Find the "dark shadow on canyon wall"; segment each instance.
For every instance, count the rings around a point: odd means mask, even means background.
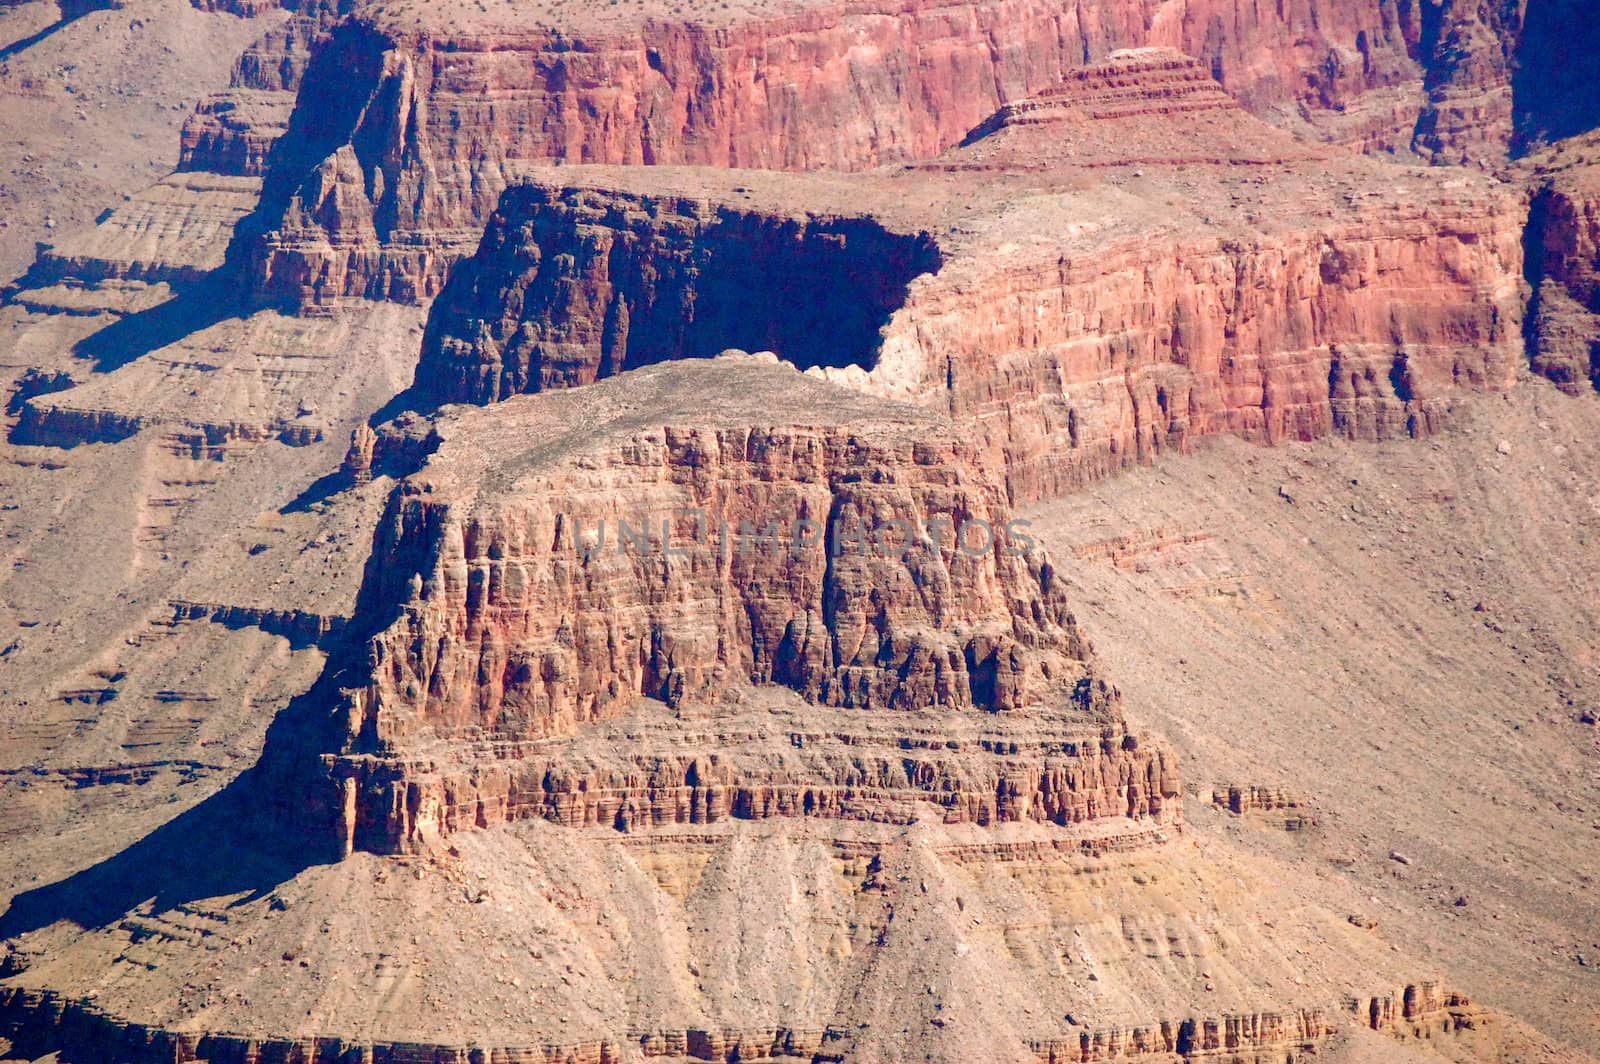
[[[249,308],[239,289],[236,272],[225,266],[197,281],[178,287],[172,298],[151,308],[124,317],[78,342],[74,354],[93,361],[96,373],[112,372],[150,353],[223,321],[248,316]]]
[[[672,211],[633,193],[524,185],[507,189],[476,253],[455,266],[431,310],[413,386],[402,402],[419,411],[454,402],[488,404],[520,394],[587,384],[638,367],[674,360],[713,357],[726,350],[770,351],[801,368],[875,366],[883,328],[905,303],[913,280],[942,268],[942,252],[930,234],[893,232],[871,216],[785,215],[732,206],[689,204]]]
[[[1592,0],[1528,0],[1513,82],[1515,148],[1520,154],[1539,149],[1542,145],[1600,127],[1600,16]]]
[[[281,710],[269,727],[261,759],[218,792],[180,814],[124,850],[59,881],[18,894],[0,917],[0,939],[10,938],[66,921],[85,929],[112,926],[130,912],[148,905],[157,913],[203,899],[243,895],[234,905],[259,899],[313,865],[336,862],[342,855],[335,790],[321,771],[320,753],[337,750],[345,741],[337,713],[340,679],[359,653],[348,638],[328,636],[329,665],[316,683]]]

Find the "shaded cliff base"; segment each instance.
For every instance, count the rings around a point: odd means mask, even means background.
[[[1524,242],[1526,272],[1532,295],[1526,329],[1530,357],[1535,368],[1570,393],[1600,386],[1600,134],[1590,134],[1565,141],[1529,160],[1526,167],[1531,191],[1530,214]]]

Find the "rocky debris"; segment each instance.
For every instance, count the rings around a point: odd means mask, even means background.
[[[1529,281],[1534,285],[1528,328],[1532,365],[1564,390],[1572,393],[1600,387],[1600,134],[1591,134],[1562,144],[1531,160],[1533,190],[1526,239]]]

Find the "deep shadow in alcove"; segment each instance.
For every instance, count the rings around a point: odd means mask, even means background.
[[[1519,153],[1530,152],[1548,143],[1600,127],[1600,25],[1592,0],[1529,0],[1517,53],[1513,84],[1515,147]]]

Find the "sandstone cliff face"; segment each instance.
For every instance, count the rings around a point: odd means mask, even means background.
[[[1127,732],[1116,693],[1097,677],[1055,571],[1013,520],[1000,488],[944,419],[812,380],[772,360],[743,357],[644,369],[625,378],[444,418],[428,465],[398,486],[379,530],[353,627],[366,642],[330,668],[346,689],[319,769],[291,742],[268,755],[274,770],[314,775],[300,789],[349,849],[409,853],[454,830],[526,818],[631,829],[792,815],[908,824],[931,809],[950,823],[1090,825],[1098,838],[1129,821],[1176,822],[1177,771],[1170,756]],[[681,723],[655,713],[628,717],[641,698],[663,701]],[[773,410],[810,409],[811,423],[773,422]]]
[[[377,675],[361,709],[379,746],[406,744],[421,726],[440,736],[528,739],[566,733],[642,696],[674,703],[711,697],[727,681],[783,684],[819,704],[869,709],[941,707],[995,711],[1022,708],[1050,687],[1076,684],[1087,652],[1049,565],[1004,531],[1011,519],[999,491],[978,474],[964,445],[932,427],[879,439],[855,429],[773,425],[724,426],[712,421],[640,432],[541,475],[501,503],[477,505],[435,487],[424,472],[398,491],[379,531],[373,564],[384,595],[405,603],[400,618],[371,648]],[[447,441],[433,460],[443,469],[457,450]],[[957,547],[956,529],[970,525],[964,547]]]
[[[1577,138],[1537,159],[1527,238],[1527,270],[1534,292],[1528,331],[1533,366],[1569,392],[1578,392],[1591,385],[1600,389],[1600,136]]]
[[[895,368],[920,364],[925,398],[973,422],[1004,467],[1014,499],[1049,497],[1198,437],[1225,432],[1268,443],[1338,434],[1366,440],[1431,433],[1456,389],[1493,390],[1511,386],[1520,360],[1517,209],[1510,195],[1494,194],[1489,202],[1388,202],[1369,209],[1365,220],[1255,238],[1217,237],[1162,246],[1140,239],[1114,243],[1093,254],[1022,266],[985,267],[920,286],[886,331],[882,352]]]
[[[686,357],[710,357],[725,349],[776,350],[802,366],[843,366],[877,344],[879,331],[903,302],[911,278],[938,268],[939,254],[931,238],[889,232],[871,218],[782,217],[689,199],[525,186],[507,190],[490,233],[467,269],[458,270],[443,292],[424,340],[427,362],[417,373],[417,391],[436,401],[496,401],[517,394],[586,384],[636,366]]]
[[[1522,200],[1496,183],[1317,153],[1245,115],[1193,61],[1167,50],[1135,50],[1075,74],[1051,93],[1004,107],[962,148],[908,172],[857,179],[847,191],[833,178],[696,177],[702,196],[646,195],[626,170],[546,170],[539,183],[509,190],[476,255],[461,266],[430,319],[414,391],[430,401],[488,403],[515,392],[581,384],[637,363],[710,355],[725,347],[769,346],[798,365],[867,391],[910,399],[958,418],[1017,500],[1050,497],[1197,437],[1229,432],[1266,443],[1336,434],[1373,440],[1434,431],[1455,393],[1509,387],[1522,357]],[[751,271],[718,268],[778,255],[826,255],[849,285],[800,292],[801,314],[758,282],[753,302],[734,295]],[[1197,195],[1189,168],[1207,168],[1221,192]],[[766,213],[752,195],[789,203],[788,213]],[[1270,205],[1294,187],[1295,209]],[[863,217],[841,222],[847,202]],[[582,184],[552,185],[564,172]]]
[[[300,110],[277,196],[268,200],[268,230],[254,252],[257,287],[270,298],[308,305],[356,296],[416,301],[437,294],[448,264],[468,250],[507,184],[539,160],[657,165],[853,170],[938,155],[1001,106],[1051,87],[1067,72],[1126,46],[1166,45],[1190,52],[1256,112],[1310,124],[1333,138],[1384,148],[1407,145],[1421,105],[1420,73],[1409,54],[1423,32],[1413,7],[1374,0],[1341,5],[1302,0],[1273,9],[1232,0],[1180,3],[1139,0],[1109,5],[1041,0],[959,5],[857,1],[843,4],[808,2],[759,17],[746,12],[638,26],[635,16],[591,15],[592,27],[572,35],[549,28],[536,17],[463,16],[446,29],[405,8],[340,26],[308,71],[308,98],[342,105]]]

